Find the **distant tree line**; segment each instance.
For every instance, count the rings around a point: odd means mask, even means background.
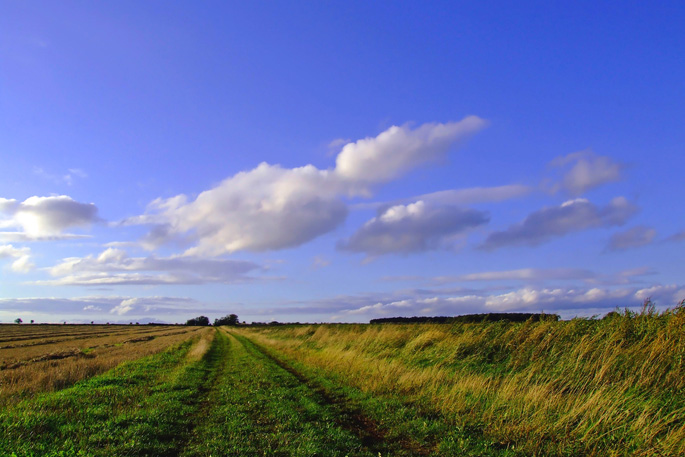
[[[224,325],[233,326],[238,325],[240,322],[236,314],[230,314],[223,317],[214,320],[214,326],[220,326]],[[205,316],[200,316],[187,320],[186,325],[189,326],[209,326],[210,322],[209,318]]]
[[[229,314],[229,315],[216,319],[215,320],[213,325],[216,326],[220,326],[224,325],[229,326],[234,326],[239,324],[239,320],[237,315],[235,314]]]
[[[545,320],[559,321],[560,316],[556,314],[536,313],[485,313],[483,314],[472,314],[456,316],[447,316],[425,317],[426,316],[380,318],[370,320],[370,324],[393,323],[473,323],[503,321],[514,322],[524,322],[530,320],[534,322]]]
[[[195,318],[189,319],[186,323],[187,326],[206,326],[210,325],[210,322],[208,317],[204,316],[200,316]]]

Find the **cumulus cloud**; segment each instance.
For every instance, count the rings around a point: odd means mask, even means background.
[[[126,299],[116,306],[111,309],[110,313],[114,314],[123,315],[135,309],[136,304],[139,302],[139,298],[132,298],[130,299]]]
[[[18,248],[11,245],[0,245],[0,259],[9,258],[14,259],[11,265],[11,269],[16,272],[22,273],[26,273],[32,270],[34,267],[30,260],[30,249],[25,247]]]
[[[553,191],[562,190],[573,196],[577,196],[582,194],[589,190],[600,186],[606,183],[617,181],[621,179],[621,174],[624,166],[616,162],[609,157],[597,155],[592,150],[585,150],[554,159],[549,165],[562,171],[563,175],[561,181],[551,187]]]
[[[486,121],[476,116],[470,116],[460,121],[444,123],[426,123],[414,129],[407,125],[391,127],[374,138],[367,138],[345,145],[337,156],[335,170],[336,174],[346,181],[362,186],[387,182],[392,180],[420,165],[441,159],[454,144],[470,136],[486,126]]]
[[[492,250],[507,246],[522,245],[535,246],[550,240],[555,237],[560,237],[570,233],[594,228],[616,226],[623,225],[638,209],[623,197],[616,197],[605,207],[598,207],[585,199],[577,199],[568,201],[557,207],[548,207],[532,213],[520,223],[511,226],[507,229],[490,234],[480,248],[486,250]]]
[[[202,259],[190,257],[129,257],[124,250],[109,248],[96,257],[92,256],[68,258],[50,269],[50,274],[59,279],[34,282],[41,285],[140,285],[183,284],[238,283],[253,280],[247,273],[262,270],[260,266],[252,262],[221,259]]]
[[[393,253],[409,253],[436,249],[449,243],[450,239],[456,235],[479,225],[486,224],[489,220],[487,213],[470,209],[464,209],[453,206],[432,207],[421,201],[407,205],[397,205],[389,208],[367,222],[354,234],[348,239],[339,244],[340,249],[355,252],[362,252],[372,256]]]
[[[146,241],[154,246],[167,242],[180,235],[188,237],[188,241],[197,244],[187,251],[186,255],[212,256],[241,250],[264,251],[298,246],[334,229],[343,222],[347,214],[347,207],[339,198],[341,186],[331,171],[319,170],[312,166],[289,169],[263,163],[251,171],[239,173],[225,180],[213,189],[203,192],[192,202],[184,196],[178,196],[170,199],[153,201],[146,216],[129,220],[128,223],[148,222],[158,224]]]
[[[642,301],[649,299],[656,302],[671,304],[678,303],[685,300],[685,287],[678,285],[672,284],[670,285],[656,285],[638,290],[635,294],[636,298]]]
[[[124,224],[149,224],[154,227],[143,241],[150,249],[175,239],[193,245],[184,254],[191,256],[214,256],[242,250],[265,251],[295,247],[334,230],[346,219],[348,209],[342,198],[346,196],[369,195],[372,187],[396,178],[419,165],[440,159],[453,146],[485,125],[482,119],[472,116],[457,122],[424,124],[414,129],[407,126],[393,126],[377,136],[346,144],[338,154],[335,169],[321,170],[311,165],[290,169],[264,163],[252,170],[239,173],[225,180],[215,187],[202,193],[193,201],[184,195],[152,201],[145,215],[128,219]]]
[[[652,228],[641,225],[632,228],[625,231],[619,232],[611,236],[607,248],[612,251],[629,249],[644,246],[652,243],[656,235],[656,230]]]
[[[61,239],[79,237],[79,235],[65,234],[64,230],[74,227],[87,226],[99,220],[97,216],[97,209],[94,204],[77,202],[67,195],[43,197],[33,196],[20,203],[15,200],[5,199],[0,199],[0,211],[8,216],[0,221],[0,228],[13,228],[21,230],[12,232],[0,232],[0,238],[16,241],[26,241],[50,239]]]

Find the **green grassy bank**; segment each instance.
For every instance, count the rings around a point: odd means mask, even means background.
[[[615,313],[603,319],[509,323],[503,322],[444,325],[430,324],[339,325],[245,328],[241,333],[311,377],[357,400],[367,416],[384,426],[386,435],[417,439],[422,448],[437,455],[664,455],[668,456],[685,455],[685,309],[682,305],[660,314],[649,305],[640,313]]]

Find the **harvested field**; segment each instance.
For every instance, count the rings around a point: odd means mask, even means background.
[[[190,338],[196,338],[199,327],[167,326],[72,325],[1,325],[0,330],[0,372],[0,406],[12,403],[38,392],[64,388],[78,381],[104,372],[123,362],[156,353]]]

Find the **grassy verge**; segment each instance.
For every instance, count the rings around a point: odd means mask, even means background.
[[[245,335],[280,358],[288,359],[302,372],[356,400],[367,415],[384,426],[389,436],[410,436],[437,455],[685,455],[685,309],[681,306],[662,314],[647,306],[642,313],[619,313],[603,320],[579,319],[563,322],[458,324],[298,326],[239,330]]]

